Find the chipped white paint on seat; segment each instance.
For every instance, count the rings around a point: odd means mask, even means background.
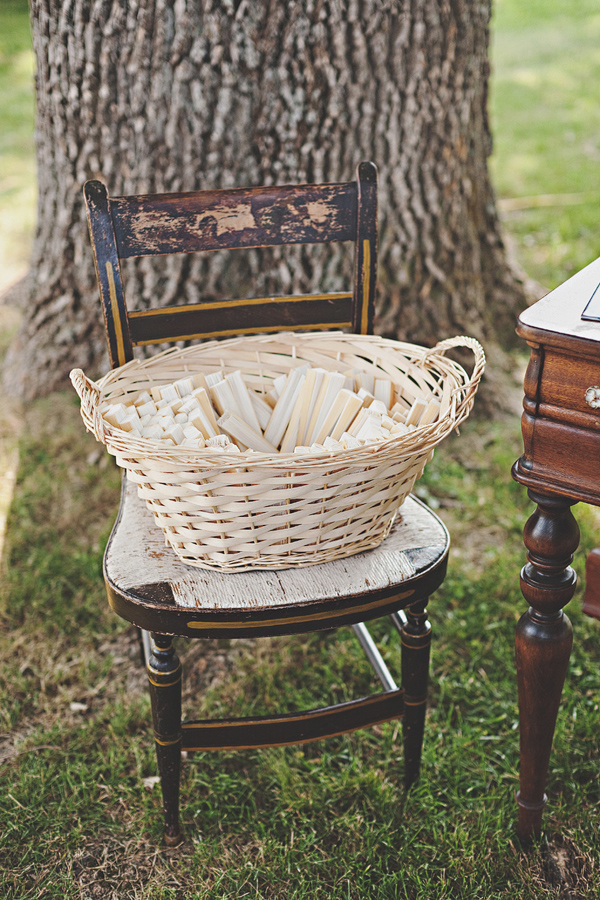
[[[163,582],[170,584],[176,602],[180,607],[214,609],[259,608],[324,601],[373,592],[403,583],[443,557],[449,540],[445,527],[433,513],[413,497],[409,497],[401,508],[389,535],[378,548],[348,558],[310,567],[239,573],[223,573],[186,566],[166,544],[163,533],[156,524],[145,503],[138,498],[136,486],[126,482],[122,503],[121,516],[112,534],[105,561],[106,573],[113,584],[123,591]]]

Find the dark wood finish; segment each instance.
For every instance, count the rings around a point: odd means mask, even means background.
[[[362,162],[358,168],[358,195],[356,233],[354,306],[352,328],[353,333],[372,333],[376,284],[377,256],[377,169],[371,162]]]
[[[171,307],[146,312],[132,311],[129,315],[129,325],[133,344],[138,345],[177,341],[184,339],[223,337],[247,333],[283,331],[293,326],[295,330],[315,330],[326,327],[338,329],[349,329],[352,323],[354,305],[352,293],[323,294],[292,297],[258,298],[252,302],[236,300],[219,303],[210,302],[180,307]]]
[[[405,779],[408,787],[419,778],[426,709],[431,635],[431,626],[427,619],[426,598],[418,602],[407,607],[406,612],[407,621],[401,631],[402,655],[402,682],[405,689],[405,713],[403,721],[403,738],[405,758]]]
[[[114,198],[111,205],[119,257],[124,258],[185,252],[212,251],[230,249],[354,240],[356,232],[357,196],[356,182],[340,184],[277,186],[134,196]]]
[[[178,844],[182,838],[179,824],[179,792],[182,738],[181,727],[181,709],[182,675],[181,666],[172,644],[171,638],[164,635],[154,634],[152,638],[152,654],[147,663],[147,672],[149,681],[157,759],[161,782],[165,827],[164,836],[166,844],[173,847]]]
[[[183,748],[191,750],[206,750],[245,749],[298,744],[334,736],[404,716],[404,689],[398,689],[327,707],[281,715],[231,719],[190,721],[182,724]]]
[[[122,282],[119,259],[111,212],[111,202],[105,187],[101,182],[93,181],[85,185],[85,196],[89,229],[103,313],[110,360],[113,368],[133,359],[133,352]]]
[[[517,461],[514,471],[515,479],[528,488],[549,490],[569,497],[574,500],[598,505],[598,491],[597,486],[600,461],[600,437],[597,432],[565,425],[542,418],[530,418],[524,415],[522,421],[522,429],[526,455]]]
[[[176,604],[170,584],[165,581],[125,588],[108,572],[107,562],[112,549],[112,542],[120,539],[120,521],[127,504],[122,500],[119,514],[107,546],[104,563],[104,577],[110,606],[121,617],[148,631],[158,631],[190,637],[219,638],[259,637],[309,632],[340,627],[384,616],[410,605],[414,609],[417,601],[432,594],[442,583],[447,569],[449,538],[439,519],[431,514],[432,520],[442,537],[438,546],[427,548],[427,552],[414,557],[414,575],[409,579],[389,583],[377,590],[372,586],[359,593],[349,592],[342,598],[337,597],[333,600],[309,599],[302,604],[273,606],[251,602],[243,609],[234,608],[230,610],[188,607]],[[413,497],[412,502],[429,513],[424,503]],[[244,575],[228,575],[237,580]],[[250,590],[248,598],[255,600]]]
[[[539,505],[527,523],[523,534],[529,561],[521,572],[521,590],[530,607],[519,622],[516,633],[516,658],[520,706],[521,788],[517,796],[519,808],[519,835],[523,840],[540,833],[541,815],[547,799],[544,792],[556,719],[572,644],[572,628],[562,609],[572,599],[576,584],[576,575],[570,564],[579,541],[579,529],[570,509],[572,502],[555,496],[547,496],[530,491],[529,496]]]
[[[600,620],[600,548],[596,548],[590,552],[586,561],[586,588],[583,603],[583,611],[586,615]]]
[[[295,329],[351,329],[360,334],[372,331],[377,269],[377,170],[372,162],[363,162],[358,167],[356,183],[284,186],[132,196],[109,198],[105,185],[98,181],[86,182],[84,192],[112,366],[132,358],[133,345],[252,333]],[[119,259],[189,252],[348,241],[355,242],[355,275],[353,293],[252,299],[169,307],[158,310],[128,310],[121,278]]]
[[[555,725],[572,642],[571,624],[562,611],[573,595],[577,578],[570,565],[579,540],[579,529],[570,509],[578,500],[600,506],[600,409],[590,402],[588,390],[600,384],[600,323],[583,322],[580,315],[600,277],[599,259],[522,314],[516,331],[532,348],[524,385],[525,392],[522,426],[524,452],[513,468],[513,477],[527,488],[538,507],[525,526],[524,537],[529,561],[521,573],[521,590],[530,607],[518,624],[516,642],[521,738],[521,760],[518,832],[523,841],[540,834],[545,797],[544,791]],[[587,604],[594,610],[593,586]],[[592,575],[598,563],[594,557],[590,563]]]
[[[377,564],[386,577],[371,573],[365,553],[365,574],[353,582],[350,573],[356,561],[344,563],[349,586],[345,596],[330,590],[336,563],[321,567],[323,574],[301,579],[302,592],[309,582],[313,594],[289,603],[287,590],[299,592],[284,574],[278,576],[281,594],[270,602],[260,594],[260,583],[243,574],[232,575],[243,601],[232,603],[233,584],[219,587],[227,595],[225,606],[217,604],[217,574],[186,566],[183,574],[163,560],[164,539],[153,545],[151,515],[130,504],[126,478],[120,512],[105,554],[104,573],[110,605],[119,615],[153,634],[153,650],[148,666],[158,764],[161,778],[167,844],[174,845],[181,839],[178,815],[181,748],[212,749],[271,746],[314,740],[403,716],[405,710],[406,784],[411,784],[418,776],[423,735],[430,637],[424,600],[441,584],[446,570],[449,539],[443,524],[423,504],[411,498],[412,522],[402,533],[418,543],[385,551],[386,561]],[[84,190],[112,366],[130,359],[135,345],[233,334],[303,328],[346,328],[362,334],[372,332],[377,260],[377,172],[373,163],[360,163],[356,183],[290,186],[111,198],[101,182],[88,182]],[[349,625],[409,607],[408,622],[402,632],[402,687],[331,707],[278,716],[181,723],[181,667],[171,643],[171,634],[202,638],[256,636],[298,633]],[[327,241],[355,242],[355,275],[352,293],[212,302],[154,310],[127,311],[119,264],[119,258]],[[191,603],[177,601],[173,591],[194,584]],[[154,562],[155,579],[148,578],[150,554]]]
[[[594,431],[600,431],[600,418],[594,409],[590,407],[585,398],[588,387],[600,384],[600,357],[596,354],[579,354],[577,364],[573,364],[572,353],[558,348],[546,347],[544,351],[543,368],[543,377],[539,386],[539,415],[567,424]],[[581,365],[581,360],[585,360],[585,365]]]
[[[306,611],[298,607],[292,609],[268,608],[264,610],[250,610],[228,613],[190,610],[175,606],[168,608],[144,599],[136,599],[134,590],[117,592],[112,585],[107,585],[109,605],[118,615],[146,630],[151,630],[158,622],[165,633],[204,638],[230,638],[274,636],[330,629],[378,618],[404,608],[408,602],[414,601],[417,591],[412,585],[401,592],[396,584],[384,592],[373,592],[373,596],[354,597],[337,607],[333,604],[312,607]],[[442,584],[446,570],[447,556],[439,565],[432,566],[431,571],[418,579],[418,590],[426,589],[427,595]]]

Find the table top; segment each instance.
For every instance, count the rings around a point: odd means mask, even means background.
[[[538,336],[541,342],[557,346],[572,347],[574,341],[589,345],[588,349],[598,352],[598,348],[592,345],[600,343],[600,322],[583,321],[581,315],[600,282],[600,257],[593,262],[523,312],[519,317],[518,334],[528,340],[534,340]]]

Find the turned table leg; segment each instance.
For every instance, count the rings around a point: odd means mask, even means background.
[[[595,548],[590,552],[586,561],[586,588],[582,608],[584,614],[600,620],[600,548]]]
[[[579,529],[570,508],[575,502],[556,495],[546,495],[530,489],[529,496],[538,506],[524,528],[524,542],[528,552],[528,562],[521,571],[521,590],[530,607],[518,624],[516,634],[516,658],[519,696],[521,765],[520,774],[520,790],[517,795],[519,810],[518,834],[523,841],[540,835],[543,809],[546,803],[545,786],[557,714],[572,644],[572,627],[562,608],[572,599],[576,584],[576,575],[570,564],[579,542]]]

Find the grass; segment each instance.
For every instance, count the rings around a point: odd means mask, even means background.
[[[530,208],[505,213],[505,224],[516,241],[519,260],[529,275],[550,289],[556,286],[598,256],[600,245],[598,230],[598,206],[600,202],[600,10],[594,0],[549,0],[548,4],[537,0],[520,3],[515,0],[496,0],[492,55],[491,117],[495,148],[491,166],[499,198],[532,197]],[[541,196],[549,205],[536,208]]]
[[[161,832],[159,788],[144,789],[144,781],[155,774],[144,673],[137,663],[137,643],[133,631],[107,612],[101,591],[100,561],[108,520],[89,516],[90,509],[115,509],[118,476],[90,438],[72,440],[79,413],[71,397],[59,395],[31,406],[22,441],[23,457],[9,528],[9,551],[0,642],[0,705],[6,742],[3,780],[0,896],[20,898],[89,896],[162,898],[179,897],[469,897],[549,897],[561,858],[580,863],[568,873],[580,897],[594,897],[599,849],[595,822],[600,800],[595,774],[600,753],[597,724],[600,693],[596,651],[598,627],[572,607],[577,639],[553,753],[547,833],[550,839],[526,854],[514,841],[514,793],[518,760],[512,642],[515,620],[523,608],[516,577],[522,558],[521,528],[529,507],[526,496],[505,474],[518,449],[518,423],[472,424],[435,457],[418,489],[450,523],[456,547],[447,580],[430,605],[434,634],[430,704],[421,783],[408,796],[403,792],[401,737],[396,724],[298,748],[197,755],[184,763],[181,812],[188,840],[178,851],[159,851]],[[351,677],[357,694],[374,686],[349,629],[338,633],[248,642],[216,642],[185,648],[186,709],[201,715],[249,714],[346,698]],[[399,671],[399,645],[384,621],[373,629],[392,671]],[[592,511],[580,513],[584,550],[594,543]],[[48,512],[56,502],[58,482],[64,508],[59,529]],[[48,423],[52,414],[64,424],[59,434]],[[460,462],[467,446],[470,467]]]
[[[0,38],[0,294],[26,272],[35,220],[35,163],[33,149],[34,106],[33,86],[34,62],[29,26],[27,0],[2,0]]]
[[[600,754],[598,624],[581,616],[580,589],[569,609],[577,636],[553,746],[544,839],[527,851],[518,845],[514,832],[518,758],[518,730],[513,650],[514,625],[524,608],[516,574],[523,562],[522,527],[531,507],[524,491],[509,479],[510,466],[520,452],[518,416],[493,423],[474,421],[439,450],[417,489],[449,524],[454,547],[447,579],[430,606],[434,636],[422,780],[408,795],[403,791],[401,733],[395,723],[304,747],[198,755],[183,761],[182,806],[186,842],[174,851],[161,848],[160,798],[150,731],[149,704],[134,631],[108,611],[101,579],[102,552],[118,502],[119,473],[82,426],[74,396],[55,394],[25,410],[15,497],[9,515],[0,605],[0,897],[15,900],[39,898],[142,898],[148,900],[239,898],[409,898],[413,900],[520,898],[598,898],[600,860],[598,767]],[[506,212],[506,221],[528,273],[551,287],[597,254],[597,227],[587,198],[566,207],[565,195],[598,192],[598,173],[589,150],[598,133],[597,16],[594,3],[498,1],[495,17],[492,113],[496,136],[495,177],[501,199],[560,195],[557,205]],[[375,686],[350,630],[304,638],[179,644],[186,671],[184,710],[195,715],[250,714],[344,699]],[[5,2],[0,9],[0,97],[28,54],[26,4]],[[23,95],[0,127],[0,159],[17,159],[30,140],[30,95]],[[581,575],[585,552],[597,543],[598,514],[579,506],[582,541],[575,563]],[[373,630],[392,672],[399,672],[398,636],[382,621]],[[0,224],[8,201],[0,191]],[[25,185],[28,162],[16,180]]]

